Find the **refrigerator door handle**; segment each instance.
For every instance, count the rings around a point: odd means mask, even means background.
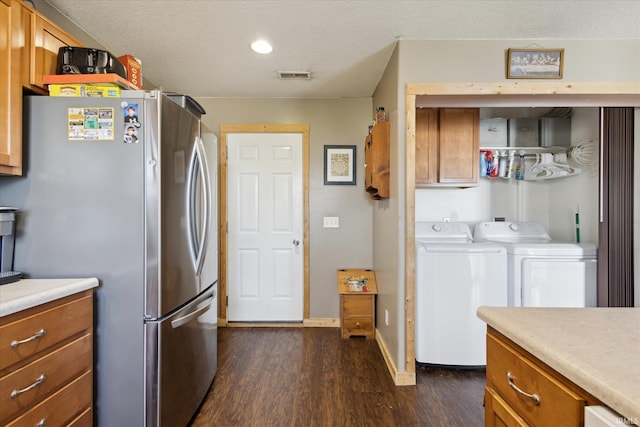
[[[197,144],[194,144],[190,157],[187,180],[186,203],[187,232],[189,245],[189,252],[194,269],[197,270],[197,255],[194,250],[195,244],[194,228],[195,226],[194,208],[195,186],[195,170],[197,158]]]
[[[196,276],[201,273],[203,266],[206,247],[206,237],[208,234],[210,211],[209,187],[210,187],[202,146],[200,138],[196,137],[194,143],[189,165],[188,178],[187,198],[186,202],[189,246],[192,262]],[[205,193],[203,211],[203,220],[201,236],[197,236],[196,220],[194,207],[196,203],[196,181],[199,174],[202,181],[203,191]]]
[[[197,137],[197,144],[199,148],[199,158],[201,175],[203,183],[204,203],[204,221],[201,238],[202,242],[200,257],[200,267],[196,274],[201,274],[203,268],[208,246],[212,215],[211,203],[212,201],[211,184],[209,171],[209,167],[203,140],[199,137]]]
[[[203,313],[209,310],[215,299],[216,292],[214,291],[205,300],[207,304],[197,309],[179,317],[171,321],[171,325],[173,329],[177,329],[195,318],[200,316]],[[203,302],[203,301],[196,301],[190,305],[196,304],[197,305]]]

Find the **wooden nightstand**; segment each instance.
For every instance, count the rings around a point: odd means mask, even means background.
[[[377,293],[377,286],[374,271],[362,269],[338,269],[337,274],[338,292],[340,296],[341,334],[343,339],[353,336],[364,336],[367,338],[375,338],[375,296]],[[367,278],[367,281],[363,290],[353,290],[347,281],[351,277],[361,277]]]

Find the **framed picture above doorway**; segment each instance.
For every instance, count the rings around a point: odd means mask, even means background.
[[[543,48],[511,48],[507,50],[507,78],[514,79],[561,79],[563,75],[564,49],[560,48],[547,49]]]

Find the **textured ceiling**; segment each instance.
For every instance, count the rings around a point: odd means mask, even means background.
[[[368,97],[372,95],[398,39],[433,40],[504,39],[542,40],[547,39],[640,39],[640,1],[548,0],[544,1],[510,0],[473,1],[467,0],[378,1],[318,0],[234,1],[228,0],[45,0],[116,55],[131,54],[141,59],[143,76],[165,90],[185,93],[201,97]],[[249,43],[260,37],[267,38],[274,46],[274,52],[266,57],[249,50]],[[276,71],[312,71],[312,79],[307,81],[281,81]]]

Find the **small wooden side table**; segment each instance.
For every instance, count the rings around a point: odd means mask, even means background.
[[[364,336],[368,339],[375,338],[375,296],[377,293],[377,285],[374,271],[366,269],[337,269],[337,276],[338,292],[340,296],[341,334],[343,340],[352,336]],[[348,283],[349,278],[357,278],[360,277],[368,279],[362,290],[354,290]]]

